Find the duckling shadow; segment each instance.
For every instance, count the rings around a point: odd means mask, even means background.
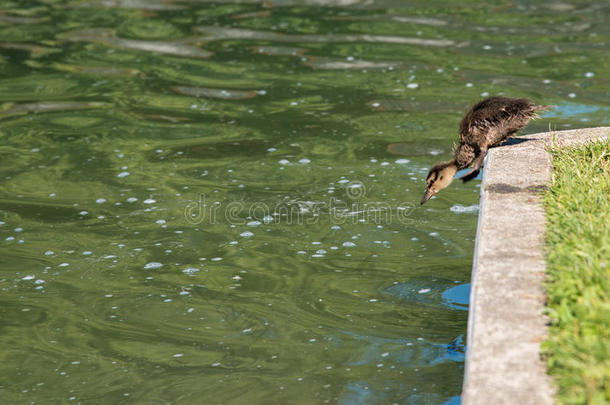
[[[508,139],[503,143],[499,146],[509,146],[516,145],[530,141],[536,140],[534,139],[523,138],[517,137],[513,137]]]

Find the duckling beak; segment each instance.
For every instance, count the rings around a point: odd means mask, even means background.
[[[427,189],[421,201],[421,205],[422,205],[430,199],[435,193],[433,190],[429,189]]]

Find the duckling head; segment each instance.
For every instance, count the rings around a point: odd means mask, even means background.
[[[427,187],[426,191],[421,201],[422,205],[441,190],[449,186],[457,172],[457,165],[454,159],[453,161],[439,163],[432,167],[429,172],[426,179]]]

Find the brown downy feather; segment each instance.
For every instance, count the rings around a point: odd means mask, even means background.
[[[470,166],[478,156],[482,147],[488,148],[498,145],[527,125],[530,120],[539,118],[537,112],[552,107],[547,105],[539,106],[526,99],[518,99],[496,96],[483,100],[472,107],[466,114],[460,124],[460,144],[456,152],[456,160],[460,169]]]

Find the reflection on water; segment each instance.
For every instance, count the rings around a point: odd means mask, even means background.
[[[459,3],[448,10],[445,3],[384,0],[195,0],[17,1],[0,9],[0,287],[3,354],[0,394],[5,403],[216,403],[457,404],[461,390],[470,272],[478,206],[478,183],[458,184],[422,208],[418,204],[430,164],[449,157],[461,114],[472,103],[493,93],[524,97],[558,107],[525,129],[530,132],[607,124],[607,26],[600,6],[586,2]]]
[[[77,31],[68,32],[60,37],[63,39],[77,42],[81,41],[92,42],[100,42],[108,45],[127,50],[133,50],[195,58],[209,58],[212,54],[211,52],[195,47],[168,41],[150,41],[126,39],[116,37],[109,29],[88,29]]]
[[[254,97],[260,92],[252,90],[247,91],[239,90],[226,90],[206,88],[182,86],[175,86],[171,88],[176,92],[180,94],[197,97],[205,97],[237,100],[242,99],[246,99]]]
[[[58,111],[66,111],[100,107],[104,106],[104,103],[88,102],[37,102],[33,103],[20,104],[12,105],[8,105],[8,107],[0,111],[0,119],[16,115],[31,113],[36,113]]]
[[[193,28],[197,32],[205,34],[204,40],[208,41],[238,39],[245,40],[260,40],[278,42],[304,42],[315,43],[354,42],[365,43],[369,42],[374,43],[388,43],[418,45],[443,47],[454,45],[454,41],[404,37],[398,36],[387,36],[364,34],[359,35],[349,34],[337,34],[325,35],[309,34],[291,35],[283,34],[271,31],[259,31],[217,26],[199,26]]]

